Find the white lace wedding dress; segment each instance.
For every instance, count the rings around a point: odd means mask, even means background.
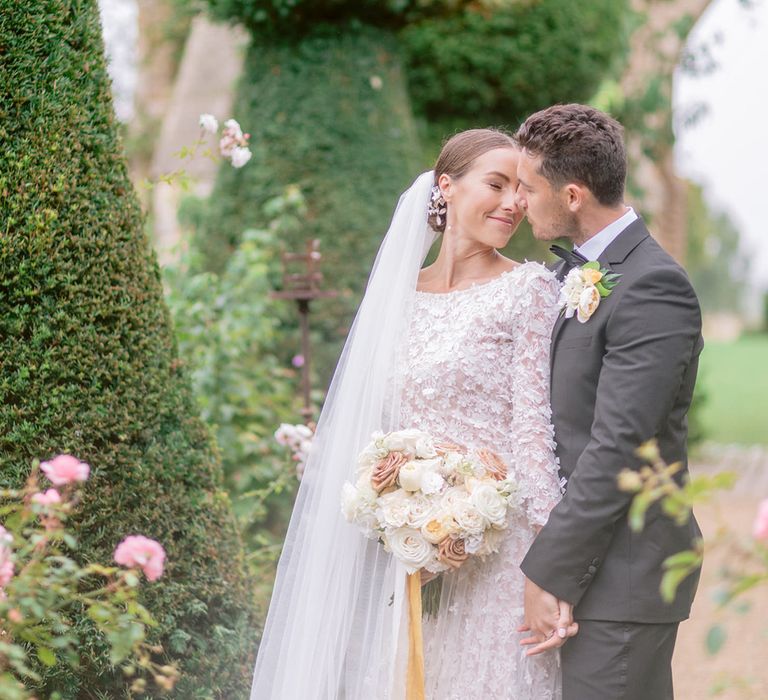
[[[430,700],[557,700],[562,696],[557,652],[526,658],[517,628],[523,622],[523,577],[519,565],[537,531],[560,496],[549,407],[549,350],[551,330],[557,315],[558,284],[553,274],[537,263],[525,263],[489,282],[445,294],[417,292],[409,333],[409,341],[400,366],[405,378],[399,423],[403,427],[414,427],[469,447],[486,447],[506,456],[523,497],[523,509],[512,517],[499,552],[483,561],[471,558],[456,572],[444,574],[438,615],[424,618],[426,697]]]

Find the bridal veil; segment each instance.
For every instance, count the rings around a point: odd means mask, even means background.
[[[427,209],[435,176],[431,171],[421,174],[400,199],[376,259],[367,288],[335,372],[320,419],[288,529],[254,673],[251,700],[399,700],[403,699],[407,643],[407,612],[404,569],[377,542],[366,539],[342,517],[340,506],[342,483],[355,480],[356,458],[375,430],[397,430],[400,390],[395,370],[397,355],[405,339],[419,271],[437,234],[427,225]]]

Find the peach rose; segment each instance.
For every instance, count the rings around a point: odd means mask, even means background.
[[[595,285],[603,278],[603,273],[596,269],[586,268],[587,269],[582,269],[582,271],[585,281],[589,284]]]
[[[482,448],[476,452],[478,458],[493,479],[500,481],[504,480],[507,476],[507,466],[503,460],[495,453],[490,450]]]
[[[371,484],[379,492],[396,484],[400,469],[408,460],[407,456],[399,452],[390,452],[387,456],[375,464],[371,477]]]
[[[464,539],[447,537],[438,544],[438,560],[454,569],[458,569],[465,560],[467,559],[468,555],[465,549]]]
[[[466,454],[467,450],[465,446],[447,441],[435,443],[435,449],[439,455],[443,455],[449,452],[457,452],[461,454]]]

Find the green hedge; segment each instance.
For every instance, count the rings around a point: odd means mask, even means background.
[[[626,0],[591,0],[584,2],[569,0],[536,0],[532,2],[506,3],[493,12],[484,11],[473,5],[454,16],[422,20],[406,26],[399,35],[405,55],[410,91],[416,110],[439,124],[449,117],[458,117],[452,123],[463,128],[484,126],[491,122],[506,123],[514,129],[529,113],[553,104],[589,100],[595,93],[601,81],[620,61],[626,49],[628,9]]]
[[[386,32],[359,25],[324,27],[298,41],[254,39],[248,54],[233,115],[251,135],[252,161],[240,171],[225,165],[220,171],[198,242],[212,270],[219,272],[245,229],[266,226],[263,203],[282,193],[286,185],[297,184],[307,201],[305,225],[281,237],[280,246],[292,250],[303,250],[306,239],[320,237],[328,286],[353,290],[353,296],[315,304],[314,326],[321,339],[333,339],[329,346],[323,341],[318,345],[321,374],[326,375],[337,357],[344,324],[349,322],[399,195],[423,166],[395,38]]]
[[[174,343],[154,255],[143,232],[142,215],[130,184],[112,110],[96,0],[0,0],[0,383],[0,479],[4,485],[22,482],[33,458],[69,451],[93,466],[77,525],[82,559],[108,561],[118,540],[136,532],[158,539],[168,551],[167,574],[156,584],[145,586],[145,602],[161,625],[156,633],[170,659],[179,661],[183,675],[173,698],[246,698],[254,646],[249,585],[244,575],[243,554],[228,498],[222,490],[220,462],[199,414]],[[102,643],[96,637],[81,651],[82,667],[76,674],[56,667],[47,671],[41,698],[60,691],[64,698],[125,698],[126,681],[110,672]],[[87,627],[87,620],[77,619],[72,623]]]

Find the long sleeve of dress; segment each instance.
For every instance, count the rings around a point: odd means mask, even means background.
[[[554,275],[541,266],[531,266],[518,299],[518,312],[514,316],[516,326],[513,330],[514,353],[513,370],[513,412],[511,424],[514,435],[512,461],[518,480],[523,507],[530,523],[539,526],[545,525],[552,509],[560,499],[560,491],[550,404],[550,351],[551,333],[559,311],[558,300],[559,287]]]

